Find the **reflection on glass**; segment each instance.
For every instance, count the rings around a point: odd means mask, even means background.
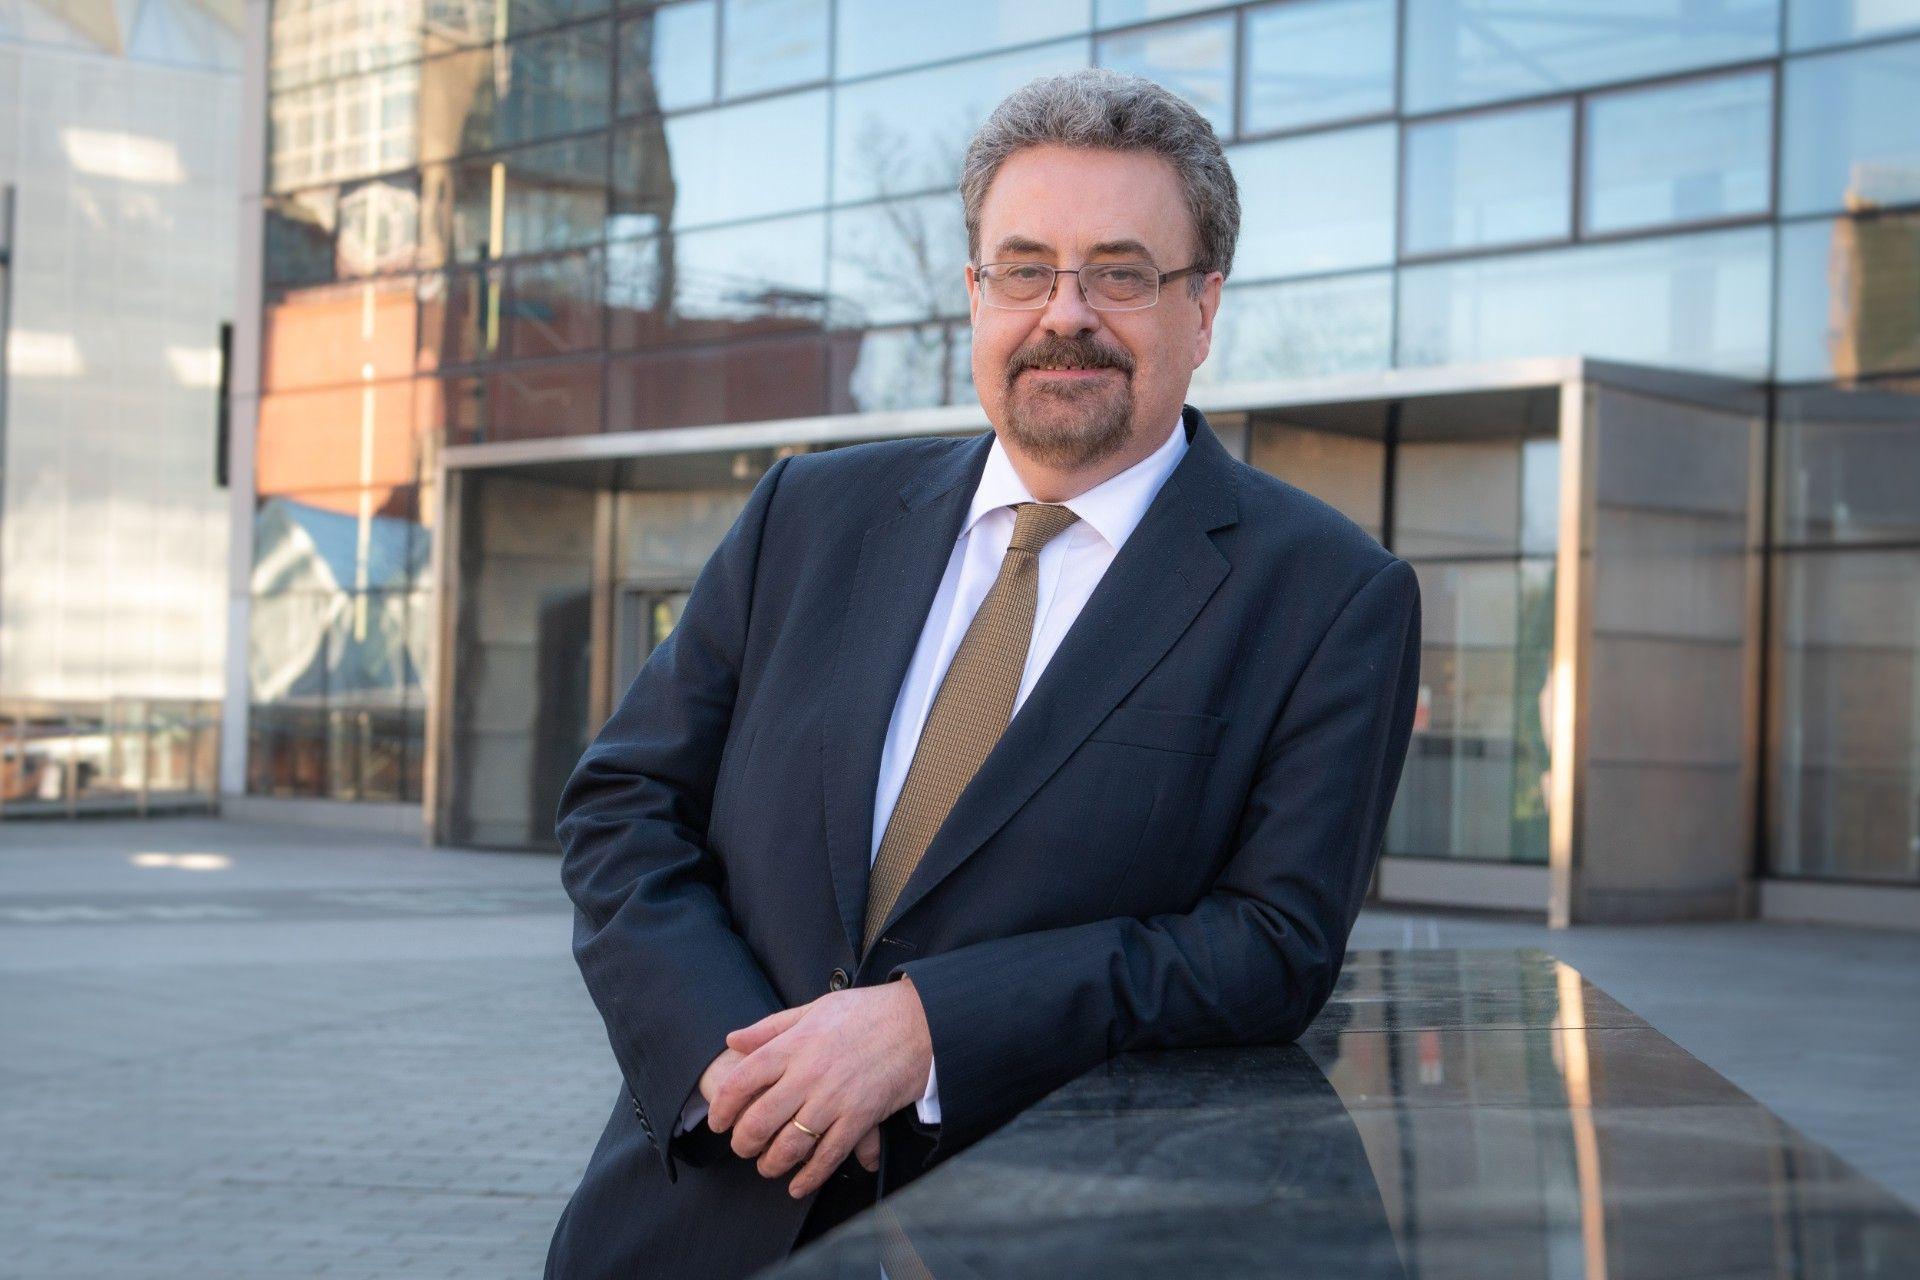
[[[1782,125],[1782,210],[1784,215],[1861,210],[1920,200],[1920,113],[1913,106],[1920,98],[1920,39],[1894,44],[1794,59],[1786,63]]]
[[[602,428],[602,365],[597,361],[574,361],[566,363],[522,366],[488,375],[485,385],[484,430],[486,440],[554,437],[598,433]]]
[[[618,431],[767,420],[827,413],[827,349],[821,337],[809,335],[696,347],[670,347],[614,360],[609,370],[609,429]]]
[[[421,523],[419,489],[412,484],[387,487],[296,493],[257,497],[255,504],[251,590],[255,596],[406,590],[427,586],[431,539]]]
[[[665,127],[673,185],[672,225],[679,227],[745,219],[824,205],[827,182],[827,91],[815,90],[670,118]]]
[[[529,32],[606,12],[608,0],[425,0],[425,42],[429,54],[451,46],[501,41]]]
[[[997,5],[986,9],[945,0],[839,0],[836,25],[836,76],[848,78],[1053,38],[1086,30],[1090,19],[1090,0],[1051,0],[1047,3]]]
[[[1392,0],[1290,0],[1245,11],[1245,78],[1242,103],[1242,131],[1258,133],[1387,112],[1394,108],[1397,15]]]
[[[724,92],[729,96],[741,96],[826,79],[828,69],[829,0],[726,0],[725,28],[727,36],[722,74]]]
[[[1234,19],[1231,14],[1132,30],[1098,37],[1095,56],[1101,66],[1146,77],[1181,96],[1194,106],[1222,137],[1231,135],[1233,124]]]
[[[1804,49],[1920,29],[1920,3],[1915,0],[1789,0],[1788,44],[1791,49]]]
[[[423,371],[493,358],[500,348],[504,269],[496,266],[429,274],[421,277],[418,290],[420,349],[417,367]]]
[[[416,60],[421,56],[422,0],[389,0],[341,5],[338,0],[278,0],[270,6],[268,21],[268,74],[270,91],[275,93],[319,80],[333,80]]]
[[[1769,73],[1757,72],[1651,89],[1597,95],[1586,102],[1582,225],[1588,233],[1616,232],[1666,224],[1765,213],[1770,200],[1773,79]]]
[[[1227,154],[1238,181],[1243,208],[1258,213],[1245,219],[1234,265],[1234,278],[1244,280],[1389,264],[1394,254],[1396,126],[1384,124],[1231,147]]]
[[[1262,285],[1237,285],[1225,289],[1215,318],[1212,345],[1207,359],[1194,374],[1195,386],[1386,369],[1391,363],[1393,288],[1391,272],[1368,272],[1321,279]]]
[[[1777,50],[1780,0],[1649,0],[1634,7],[1631,20],[1623,20],[1617,0],[1558,0],[1550,5],[1515,5],[1503,0],[1406,0],[1407,51],[1405,109],[1426,111],[1539,94],[1762,57]]]
[[[411,64],[352,78],[320,83],[274,96],[269,105],[268,178],[270,190],[280,191],[366,176],[406,167],[416,160],[416,117],[420,67]]]
[[[413,286],[407,278],[393,278],[323,286],[284,292],[266,299],[262,321],[260,374],[263,388],[270,391],[350,384],[405,377],[412,364],[416,318]]]
[[[419,196],[417,175],[408,174],[345,187],[339,199],[339,234],[336,254],[337,272],[343,278],[409,270],[415,265],[419,219]]]
[[[284,493],[321,486],[330,488],[372,484],[401,485],[416,483],[424,470],[418,435],[412,429],[413,390],[405,380],[365,385],[264,395],[260,403],[256,444],[256,491],[263,494]]]
[[[832,349],[834,366],[830,385],[835,397],[831,412],[869,412],[965,403],[971,402],[971,328],[962,324],[935,324],[876,330],[837,336]]]
[[[539,145],[493,158],[431,167],[422,174],[422,258],[429,266],[451,260],[474,261],[591,244],[601,238],[607,207],[606,143],[603,137],[589,137]]]
[[[1384,537],[1383,520],[1386,451],[1384,440],[1383,406],[1374,406],[1370,420],[1335,427],[1291,422],[1280,416],[1255,416],[1247,459],[1251,466],[1277,476],[1333,506],[1377,539]]]
[[[1866,374],[1920,370],[1920,291],[1914,287],[1914,263],[1920,259],[1920,214],[1860,219],[1844,218],[1783,225],[1780,231],[1777,376],[1784,381],[1833,378],[1848,382]]]
[[[965,286],[966,238],[958,195],[933,195],[836,210],[832,215],[829,281],[836,324],[862,327],[967,315],[968,304]]]
[[[1920,552],[1904,550],[1831,553],[1785,553],[1775,561],[1776,704],[1782,709],[1773,782],[1773,874],[1920,884]]]
[[[1170,17],[1200,9],[1214,7],[1219,0],[1096,0],[1096,24],[1103,27]]]
[[[1400,444],[1396,486],[1394,550],[1404,556],[1425,558],[1553,553],[1557,540],[1559,442],[1553,438],[1484,437],[1437,440],[1407,439]],[[1402,428],[1410,434],[1423,430],[1421,404],[1410,405]]]
[[[843,203],[928,190],[950,190],[957,184],[963,153],[972,133],[1005,95],[1034,78],[1089,66],[1089,44],[1083,38],[835,88],[833,201]]]
[[[737,338],[772,331],[822,327],[826,317],[826,216],[807,214],[638,241],[620,241],[610,246],[608,287],[610,340],[618,348],[659,342]]]
[[[1538,558],[1488,561],[1413,561],[1422,591],[1421,687],[1414,734],[1388,826],[1385,852],[1392,855],[1545,863],[1547,854],[1548,684],[1553,634],[1553,561]]]
[[[1573,120],[1571,105],[1564,103],[1409,125],[1406,142],[1407,160],[1404,224],[1405,248],[1409,254],[1427,254],[1562,238],[1570,236]]]
[[[1776,541],[1788,544],[1920,542],[1920,382],[1895,380],[1847,390],[1816,388],[1782,391],[1776,409]]]
[[[667,5],[621,22],[619,30],[619,114],[624,116],[673,110],[710,103],[715,95],[717,12],[715,0],[695,0],[691,3]]]
[[[1767,369],[1771,229],[1756,227],[1405,268],[1401,274],[1399,363],[1410,366],[1574,353],[1748,377],[1762,377]]]
[[[463,51],[430,60],[422,66],[421,159],[431,162],[469,153],[497,149],[604,126],[609,116],[608,25],[601,21],[492,48]]]
[[[555,355],[597,347],[601,341],[602,316],[599,293],[602,271],[600,250],[588,251],[519,263],[512,267],[503,311],[510,355],[517,358]]]
[[[338,272],[336,234],[338,222],[338,188],[326,187],[315,190],[268,197],[264,202],[264,279],[267,284],[313,284],[335,279]]]

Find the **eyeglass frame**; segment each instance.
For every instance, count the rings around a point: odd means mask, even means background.
[[[1057,289],[1059,274],[1074,274],[1084,302],[1091,309],[1107,312],[1124,312],[1149,309],[1157,304],[1165,283],[1202,269],[1198,262],[1176,270],[1161,272],[1151,263],[1119,262],[1085,263],[1081,268],[1060,268],[1040,262],[1014,260],[970,265],[980,283],[981,299],[984,305],[1004,310],[1044,310],[1050,303]],[[1078,276],[1081,271],[1092,268],[1142,266],[1156,276],[1156,291],[1153,300],[1138,306],[1116,307],[1096,305]],[[985,279],[978,274],[988,268],[1001,266],[1045,267],[1054,273],[1047,290],[1036,304],[1009,306],[990,301]]]

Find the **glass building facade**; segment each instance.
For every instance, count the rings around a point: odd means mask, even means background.
[[[424,801],[445,839],[540,846],[557,786],[606,705],[659,635],[750,484],[778,450],[832,443],[811,425],[783,445],[673,447],[673,433],[916,415],[974,431],[957,168],[968,133],[1004,93],[1038,75],[1096,64],[1141,73],[1185,95],[1226,141],[1246,209],[1242,241],[1194,399],[1239,405],[1219,420],[1248,460],[1334,500],[1420,568],[1431,630],[1417,760],[1445,759],[1441,774],[1409,772],[1390,855],[1544,866],[1551,837],[1546,795],[1563,441],[1555,411],[1519,399],[1471,429],[1448,415],[1364,425],[1262,410],[1250,387],[1572,356],[1684,371],[1758,389],[1753,535],[1676,496],[1689,529],[1741,539],[1757,569],[1756,651],[1726,693],[1755,707],[1754,876],[1920,884],[1920,110],[1920,0],[1267,0],[1034,0],[1019,6],[934,0],[254,0],[263,38],[257,386],[246,389],[255,491],[247,622],[244,788],[255,794]],[[618,461],[570,503],[506,463],[581,436],[634,441],[577,450]],[[1652,457],[1708,459],[1716,448],[1609,426]],[[446,451],[489,475],[446,518]]]
[[[222,463],[221,406],[224,336],[233,324],[242,46],[238,8],[176,0],[83,3],[78,0],[0,0],[0,816],[216,803],[231,497]]]

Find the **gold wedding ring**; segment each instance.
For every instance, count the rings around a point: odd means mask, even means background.
[[[789,1121],[791,1124],[802,1132],[817,1140],[823,1135],[812,1130],[796,1118]]]

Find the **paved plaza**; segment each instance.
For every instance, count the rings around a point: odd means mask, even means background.
[[[568,951],[569,917],[552,856],[424,849],[389,838],[231,820],[177,818],[149,821],[13,822],[0,827],[0,1277],[538,1276],[548,1236],[618,1090],[611,1058]],[[1920,936],[1897,933],[1756,924],[1560,932],[1504,921],[1381,913],[1362,916],[1355,947],[1547,947],[1688,1049],[1910,1203],[1920,1206],[1920,1127],[1912,1065],[1920,1055]]]

